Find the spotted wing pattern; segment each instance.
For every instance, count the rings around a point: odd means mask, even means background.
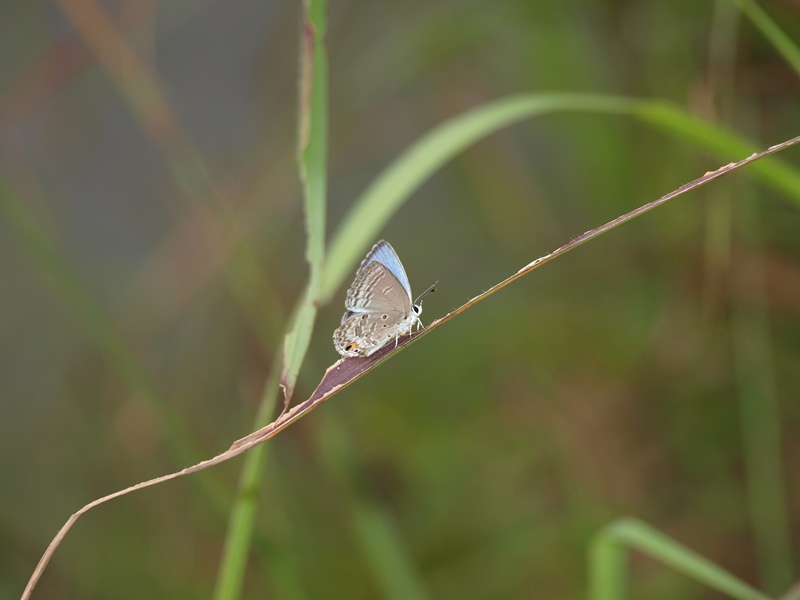
[[[413,322],[405,323],[408,319],[401,313],[397,311],[385,311],[380,313],[375,312],[351,313],[335,331],[333,337],[334,344],[338,352],[343,356],[369,356],[387,344],[409,331]]]
[[[409,332],[417,318],[417,313],[413,310],[411,298],[405,291],[401,283],[387,267],[377,261],[362,263],[353,283],[348,291],[345,303],[347,310],[342,319],[342,324],[334,332],[333,341],[338,352],[343,356],[369,356],[392,340]]]

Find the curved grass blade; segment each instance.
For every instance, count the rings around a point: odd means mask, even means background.
[[[389,219],[421,184],[444,164],[479,140],[511,124],[534,115],[563,110],[569,105],[586,110],[602,105],[608,110],[623,110],[631,101],[599,96],[541,95],[521,95],[495,101],[444,122],[415,143],[377,177],[356,201],[333,237],[327,258],[321,296],[324,301],[328,301]]]
[[[738,600],[770,600],[769,596],[757,590],[702,556],[666,536],[654,528],[636,519],[628,518],[617,521],[602,529],[593,542],[589,558],[590,562],[589,600],[622,600],[626,599],[627,555],[630,550],[637,550],[714,589]]]
[[[414,144],[379,175],[356,201],[334,236],[327,256],[320,297],[323,302],[328,301],[374,241],[382,228],[410,195],[439,168],[459,153],[482,138],[506,126],[526,118],[561,111],[590,112],[633,116],[681,140],[686,141],[726,160],[755,152],[756,146],[716,125],[693,116],[677,106],[665,102],[586,94],[533,94],[513,96],[490,103],[444,122]],[[754,165],[753,170],[762,181],[785,193],[800,205],[800,172],[772,158]]]
[[[786,60],[793,69],[796,74],[800,75],[800,50],[792,40],[769,16],[757,3],[752,0],[733,0],[734,2],[750,20],[772,44],[775,48]]]
[[[758,153],[758,147],[753,143],[709,121],[704,120],[688,113],[676,105],[659,101],[643,101],[635,107],[632,114],[641,120],[658,128],[680,140],[685,141],[718,157],[725,159],[734,159],[743,155]],[[800,170],[772,156],[767,160],[755,162],[751,168],[754,177],[763,183],[784,194],[800,207]]]

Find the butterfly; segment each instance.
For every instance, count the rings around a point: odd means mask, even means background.
[[[342,357],[369,356],[393,340],[397,343],[400,336],[410,333],[415,323],[418,329],[422,324],[419,317],[422,312],[421,300],[429,291],[433,291],[435,284],[427,290],[413,303],[409,280],[397,254],[388,242],[381,240],[375,245],[362,262],[347,293],[345,303],[346,311],[342,318],[341,324],[333,333],[333,344]]]

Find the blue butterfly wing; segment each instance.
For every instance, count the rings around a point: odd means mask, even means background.
[[[361,268],[374,261],[381,263],[394,275],[404,288],[409,298],[412,298],[412,294],[409,281],[403,266],[397,254],[388,242],[381,239],[372,249],[363,262]]]

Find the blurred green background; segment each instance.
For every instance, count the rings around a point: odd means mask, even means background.
[[[494,295],[378,368],[269,442],[244,598],[451,598],[585,598],[588,546],[598,530],[620,516],[637,516],[761,589],[777,595],[798,578],[800,521],[800,216],[798,203],[738,172],[610,232]],[[0,235],[0,598],[16,598],[49,541],[71,513],[97,497],[215,455],[252,429],[257,405],[288,318],[307,277],[301,188],[295,163],[300,5],[280,0],[55,1],[0,4],[0,175],[4,179]],[[585,92],[667,100],[765,148],[800,133],[799,76],[731,2],[586,0],[382,1],[330,2],[327,42],[330,76],[328,231],[333,232],[355,197],[410,144],[448,118],[510,93]],[[425,302],[426,323],[584,232],[729,161],[626,117],[568,112],[524,121],[478,143],[441,170],[409,200],[381,233],[401,255],[415,292],[438,280],[438,291]],[[35,598],[209,598],[214,588],[230,509],[243,460],[238,458],[218,468],[115,500],[82,518],[56,553]],[[636,598],[715,598],[719,596],[639,554],[631,562],[631,584]],[[294,400],[306,399],[336,355],[330,337],[343,312],[344,289],[320,314]],[[762,4],[791,40],[800,39],[800,4],[786,0]],[[800,164],[800,150],[778,156],[792,166]]]

